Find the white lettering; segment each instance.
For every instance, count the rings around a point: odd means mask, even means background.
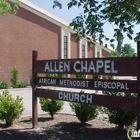
[[[111,82],[108,82],[108,88],[111,89]]]
[[[64,100],[68,100],[68,93],[64,92],[63,99]]]
[[[92,69],[92,72],[96,72],[95,67],[93,63],[93,61],[91,61],[88,69],[88,72],[91,72]]]
[[[64,62],[64,72],[69,72],[70,70],[70,62]]]
[[[62,92],[62,91],[58,93],[58,99],[63,100],[74,102],[79,102],[83,103],[92,104],[92,95],[86,94],[71,93],[67,92]]]
[[[84,61],[81,61],[81,72],[87,72],[87,62],[86,60],[84,64]]]
[[[50,71],[49,65],[47,61],[44,69],[45,72]]]
[[[94,81],[94,85],[93,83],[95,89],[98,88],[111,89],[122,89],[129,90],[129,88],[127,84],[129,83],[117,82],[110,82],[104,81],[106,82],[102,81]]]
[[[99,69],[103,68],[104,64],[103,61],[99,60],[97,60],[96,67],[96,72],[99,73]]]
[[[110,69],[110,65],[108,64],[110,64],[110,60],[105,60],[105,64],[104,71],[106,73],[111,73]]]
[[[77,64],[80,64],[80,61],[76,61],[73,66],[75,72],[80,72],[80,69],[77,69]]]
[[[70,94],[69,92],[69,101],[73,101],[74,99],[74,94]]]
[[[85,94],[82,94],[80,97],[80,100],[83,104],[85,101]]]
[[[124,84],[122,82],[120,89],[125,89]]]
[[[117,88],[116,87],[116,83],[114,82],[112,82],[111,87],[113,89]]]
[[[94,87],[97,88],[97,81],[94,82]]]
[[[79,94],[75,94],[75,100],[73,101],[78,102],[79,102]]]
[[[63,98],[63,93],[61,92],[59,92],[58,97],[61,101]]]
[[[125,83],[126,90],[130,90],[129,89],[127,85],[127,83]]]
[[[114,70],[114,61],[112,61],[111,64],[111,72],[114,73],[118,73],[118,70]]]
[[[60,61],[59,64],[59,72],[63,72],[63,61]]]
[[[86,102],[87,103],[92,104],[92,95],[87,95]]]

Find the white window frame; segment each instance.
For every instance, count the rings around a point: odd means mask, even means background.
[[[61,59],[64,59],[64,36],[67,36],[67,59],[70,58],[70,52],[71,54],[70,49],[70,31],[69,31],[65,29],[61,28]]]
[[[86,58],[87,58],[87,40],[85,39],[81,39],[79,42],[79,58],[82,58],[82,47],[84,44],[85,48],[85,57],[84,58]]]
[[[97,43],[95,46],[95,58],[100,58],[102,57],[102,49]],[[98,51],[99,53],[100,56],[98,57]]]

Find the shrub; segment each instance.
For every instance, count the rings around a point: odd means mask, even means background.
[[[7,126],[8,126],[12,125],[14,120],[19,118],[24,110],[25,109],[22,101],[23,99],[22,97],[16,96],[16,98],[13,98],[9,91],[8,90],[4,90],[2,94],[0,94],[0,118],[1,120],[5,120]]]
[[[129,126],[133,124],[136,120],[136,111],[132,111],[123,109],[109,108],[104,109],[107,111],[104,113],[107,113],[109,118],[109,122],[115,124],[119,129],[123,129],[125,125],[126,126]],[[104,94],[111,95],[126,97],[133,97],[136,95],[134,94],[129,93],[113,92],[103,92]]]
[[[54,74],[48,73],[47,72],[46,77],[54,77]]]
[[[55,114],[60,111],[61,111],[64,104],[64,102],[59,100],[50,99],[46,98],[40,98],[40,101],[41,109],[46,112],[50,112],[49,113],[51,116],[53,120]],[[54,74],[46,74],[46,77],[54,77]]]
[[[98,110],[97,106],[85,104],[75,103],[70,103],[70,106],[73,112],[75,112],[76,116],[79,120],[81,123],[86,123],[86,122],[96,118],[98,115]],[[83,91],[80,92],[83,93]]]
[[[13,87],[17,87],[19,82],[19,70],[15,67],[13,67],[12,71],[11,69],[12,78],[10,79]]]
[[[101,79],[101,75],[93,75],[93,79]]]
[[[10,87],[8,83],[2,82],[0,82],[0,89],[8,89]]]
[[[65,74],[57,74],[57,77],[60,78],[66,78],[68,76]]]
[[[46,112],[50,112],[49,113],[51,116],[53,120],[55,114],[60,111],[61,111],[64,104],[64,102],[62,101],[52,99],[44,98],[40,98],[40,101],[41,109]]]
[[[110,75],[108,77],[109,80],[113,80],[114,78],[114,76]]]
[[[81,79],[86,79],[86,75],[84,74],[78,74],[77,73],[76,78]]]
[[[18,82],[18,83],[17,87],[20,88],[24,88],[28,86],[28,83],[23,81],[22,81]]]

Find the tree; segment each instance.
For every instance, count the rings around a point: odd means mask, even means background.
[[[0,0],[0,15],[11,14],[16,14],[18,9],[18,4],[19,6],[18,1],[14,3],[9,3],[9,0]]]
[[[94,40],[94,41],[99,40],[102,44],[104,39],[108,41],[110,40],[110,43],[112,46],[115,39],[121,43],[122,40],[125,33],[131,40],[133,39],[136,41],[140,40],[140,32],[138,32],[134,38],[132,37],[134,25],[135,23],[136,25],[140,23],[140,0],[69,0],[67,5],[69,10],[72,6],[82,7],[83,9],[83,13],[75,17],[71,23],[69,24],[77,31],[75,34],[78,38],[85,37],[90,40],[91,39],[87,36],[91,36]],[[105,36],[103,26],[104,26],[106,22],[108,22],[113,25],[114,25],[114,32],[113,39],[109,39],[109,38]],[[53,7],[57,7],[62,8],[62,5],[60,0],[52,0],[54,1],[54,3]]]
[[[131,57],[136,56],[135,49],[134,50],[130,44],[124,44],[124,46],[122,48],[121,55],[125,57],[129,57],[128,56],[130,57],[133,56]]]
[[[122,46],[121,51],[121,53],[119,53],[117,49],[115,51],[111,51],[110,56],[111,57],[132,57],[136,56],[135,49],[132,48],[131,44],[124,44],[124,46]]]
[[[111,51],[110,56],[111,57],[121,57],[121,55],[116,49],[115,51]]]

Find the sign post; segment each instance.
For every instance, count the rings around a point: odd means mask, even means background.
[[[34,64],[37,59],[37,55],[38,55],[37,51],[33,51],[32,54],[32,120],[33,128],[36,128],[38,123],[38,116],[37,118],[38,114],[37,109],[38,111],[37,106],[37,94],[35,93],[36,87],[35,80],[37,76],[37,73],[34,72],[35,68],[34,70]]]
[[[140,128],[140,42],[137,42],[137,56],[138,60],[136,61],[138,61],[137,68],[137,130],[139,130]]]

